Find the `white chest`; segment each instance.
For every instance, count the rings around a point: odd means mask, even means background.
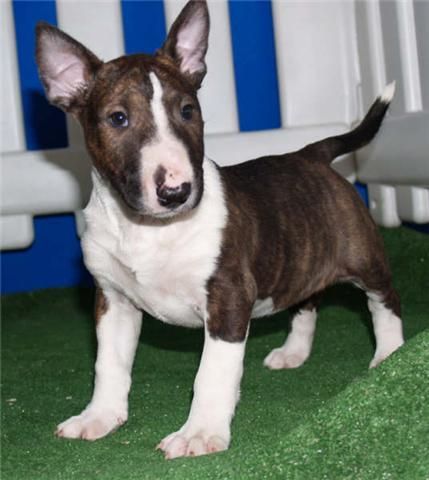
[[[202,326],[206,304],[206,285],[209,278],[213,274],[220,251],[222,239],[222,231],[225,225],[227,213],[220,180],[217,169],[211,162],[206,160],[204,166],[205,189],[203,197],[198,207],[184,218],[166,223],[142,224],[132,220],[123,214],[107,186],[101,184],[98,178],[94,178],[94,191],[89,204],[85,211],[87,226],[82,242],[86,265],[102,288],[107,289],[112,288],[124,294],[137,306],[165,322],[187,326]]]

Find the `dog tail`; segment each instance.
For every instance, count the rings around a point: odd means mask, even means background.
[[[303,153],[327,164],[331,163],[336,157],[356,150],[368,144],[375,136],[378,132],[395,92],[395,81],[386,86],[382,94],[377,98],[360,124],[354,129],[348,133],[327,138],[309,145],[303,149]]]

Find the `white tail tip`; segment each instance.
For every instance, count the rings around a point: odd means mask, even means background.
[[[395,91],[396,82],[394,81],[393,81],[385,87],[380,97],[381,102],[386,103],[386,104],[390,103],[394,95]]]

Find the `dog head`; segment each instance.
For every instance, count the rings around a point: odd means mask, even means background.
[[[126,56],[104,63],[84,46],[60,30],[45,23],[37,25],[37,48],[36,55],[41,79],[50,102],[76,117],[82,125],[88,150],[97,171],[117,192],[127,206],[139,214],[159,218],[171,217],[190,210],[199,204],[203,190],[203,123],[197,93],[206,72],[205,56],[208,42],[209,19],[206,1],[189,1],[172,26],[164,44],[154,55],[139,54]]]

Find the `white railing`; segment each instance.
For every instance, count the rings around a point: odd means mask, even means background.
[[[397,84],[395,99],[391,107],[391,113],[385,123],[382,133],[372,145],[357,155],[357,175],[359,180],[368,184],[371,214],[378,223],[387,226],[397,226],[403,221],[422,223],[429,222],[429,63],[427,55],[427,47],[429,43],[429,2],[404,0],[356,2],[356,21],[358,36],[360,70],[366,74],[362,76],[362,94],[365,106],[369,104],[374,95],[385,82],[396,78]]]
[[[290,151],[323,137],[343,132],[359,119],[366,108],[387,82],[395,78],[398,82],[398,94],[383,132],[373,146],[359,154],[357,168],[353,156],[342,159],[336,166],[351,182],[357,178],[369,184],[372,214],[382,225],[396,225],[402,220],[429,222],[429,182],[428,135],[417,132],[428,128],[428,62],[422,49],[423,42],[429,43],[424,16],[428,17],[429,3],[405,1],[390,2],[364,1],[302,1],[272,0],[282,128],[268,131],[239,133],[235,85],[227,0],[209,0],[212,25],[207,63],[209,73],[200,94],[206,125],[206,148],[208,155],[224,166],[266,154]],[[26,151],[25,145],[11,1],[0,1],[2,59],[1,80],[2,111],[1,122],[1,209],[0,224],[2,249],[24,248],[33,242],[33,215],[79,211],[87,200],[90,188],[89,165],[78,126],[69,118],[67,124],[70,147],[62,150]],[[58,25],[106,61],[124,53],[120,0],[70,2],[66,0],[56,0]],[[169,26],[185,2],[181,0],[164,0],[166,21]]]

